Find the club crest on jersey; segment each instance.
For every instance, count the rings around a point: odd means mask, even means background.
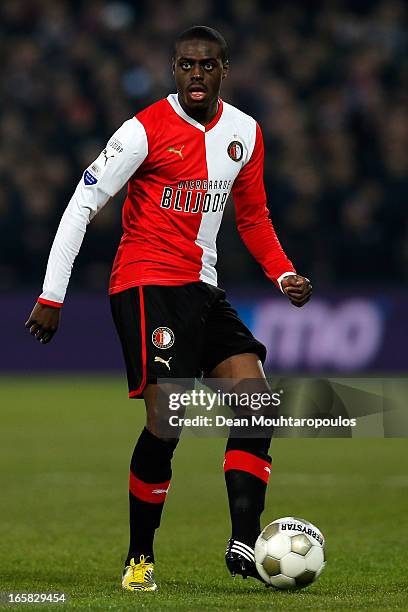
[[[175,337],[173,331],[167,327],[158,327],[153,331],[152,336],[152,341],[155,347],[159,349],[163,349],[164,350],[169,348],[174,345]]]
[[[238,162],[242,159],[243,155],[243,145],[238,141],[232,141],[228,146],[227,151],[230,158],[234,161]]]

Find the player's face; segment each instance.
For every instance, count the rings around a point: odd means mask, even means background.
[[[180,42],[176,48],[176,53],[173,59],[173,71],[181,105],[192,114],[210,109],[215,104],[219,94],[221,83],[227,73],[228,65],[223,63],[220,55],[221,51],[219,45],[215,42],[196,40]]]

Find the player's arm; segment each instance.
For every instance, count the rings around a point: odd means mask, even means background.
[[[44,344],[50,341],[59,326],[61,308],[64,300],[74,261],[80,249],[89,222],[123,186],[146,158],[148,150],[147,138],[143,125],[134,117],[125,122],[115,133],[99,156],[85,171],[61,219],[50,253],[42,293],[38,299],[25,325],[32,335]]]
[[[234,183],[232,190],[232,194],[235,206],[237,226],[241,237],[247,248],[262,267],[267,277],[271,279],[287,296],[293,305],[301,307],[310,299],[312,288],[310,281],[306,278],[297,274],[293,265],[284,252],[278,239],[267,209],[265,189],[263,180],[264,160],[264,148],[262,134],[258,124],[256,124],[255,137],[252,150],[248,154],[249,159],[244,165]]]

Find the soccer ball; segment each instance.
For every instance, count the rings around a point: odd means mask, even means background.
[[[317,580],[325,565],[325,540],[320,530],[311,523],[301,518],[285,517],[276,520],[266,526],[258,537],[255,546],[255,561],[258,572],[263,580],[268,584],[280,589],[291,589],[304,587]]]

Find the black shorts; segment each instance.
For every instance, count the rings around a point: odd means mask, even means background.
[[[113,318],[121,341],[126,366],[130,398],[140,398],[147,384],[156,382],[160,378],[174,378],[183,379],[207,376],[216,366],[229,357],[239,354],[249,352],[257,354],[263,364],[266,356],[266,347],[255,339],[250,331],[239,318],[237,313],[225,298],[225,291],[202,282],[195,282],[180,286],[168,286],[150,285],[131,288],[111,296],[111,306]]]

